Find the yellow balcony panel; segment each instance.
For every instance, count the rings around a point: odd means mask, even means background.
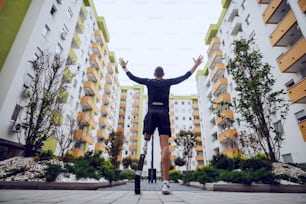
[[[95,69],[94,67],[89,67],[86,72],[87,74],[88,80],[90,81],[97,82],[95,81],[100,81],[100,79],[99,75]]]
[[[109,62],[108,64],[107,62],[107,70],[109,74],[113,74],[114,72],[114,67],[113,63]]]
[[[108,73],[107,75],[106,73],[105,80],[106,78],[106,83],[111,84],[112,84],[113,80],[112,79],[112,75]]]
[[[86,94],[87,95],[91,96],[95,96],[98,100],[100,100],[100,96],[95,84],[94,83],[90,81],[86,81],[84,84],[84,90]]]
[[[172,137],[169,137],[168,141],[170,142],[174,142],[174,141],[176,137],[174,136],[170,136]]]
[[[138,127],[131,127],[130,130],[132,132],[137,132],[138,131]]]
[[[124,128],[122,127],[118,127],[117,130],[117,132],[123,133],[124,132]]]
[[[303,71],[305,69],[306,55],[306,42],[305,38],[301,38],[298,42],[294,44],[294,46],[285,53],[278,61],[279,68],[281,72],[292,73]]]
[[[199,152],[203,151],[203,147],[201,145],[197,145],[195,148],[196,151]]]
[[[197,155],[196,158],[197,161],[203,161],[204,160],[204,156],[202,155]]]
[[[96,105],[92,100],[91,97],[87,96],[83,96],[81,99],[81,103],[83,111],[93,110],[95,114],[98,114],[98,109]]]
[[[192,114],[193,117],[199,117],[199,111],[193,111]]]
[[[104,116],[110,116],[108,117],[112,118],[112,115],[110,111],[109,110],[108,106],[104,105],[102,105],[101,108],[101,114]]]
[[[169,151],[171,151],[171,152],[176,150],[176,146],[169,146]]]
[[[298,125],[302,135],[304,142],[306,142],[306,120],[303,120],[299,122]]]
[[[97,143],[95,145],[95,150],[99,152],[102,152],[107,153],[107,151],[104,145],[105,144]]]
[[[131,121],[133,123],[138,123],[139,121],[139,119],[137,118],[132,118]]]
[[[132,110],[132,115],[139,115],[139,110]]]
[[[139,102],[133,102],[132,105],[132,107],[139,107]]]
[[[62,82],[65,83],[71,83],[74,76],[71,71],[70,71],[68,67],[65,67],[63,74],[63,77]]]
[[[84,142],[86,142],[90,144],[93,144],[94,140],[93,137],[88,134],[82,130],[75,130],[74,133],[74,140],[78,140]]]
[[[270,4],[267,7],[263,14],[262,14],[264,22],[266,23],[275,24],[279,23],[284,16],[289,11],[290,7],[285,0],[272,0]]]
[[[109,84],[105,83],[104,86],[104,90],[106,94],[111,94],[112,93],[111,88]]]
[[[119,111],[119,115],[121,116],[125,116],[125,111]]]
[[[110,98],[107,94],[103,94],[102,99],[104,105],[106,105],[110,104]]]
[[[171,128],[171,133],[174,134],[175,133],[175,129],[173,128]]]
[[[175,115],[174,114],[174,111],[170,111],[169,114],[171,116]]]
[[[138,136],[137,135],[135,136],[130,136],[130,141],[138,141]]]
[[[219,49],[220,43],[220,39],[217,37],[216,37],[212,38],[212,39],[209,46],[207,50],[207,55],[209,56],[211,53],[212,52],[217,49]]]
[[[200,125],[200,120],[199,119],[195,119],[194,121],[193,119],[193,124],[196,126]]]
[[[123,104],[121,101],[120,106],[120,108],[125,108],[126,107],[126,103],[124,102]]]
[[[222,93],[224,94],[220,94],[220,95],[215,102],[217,103],[213,104],[213,109],[216,109],[219,105],[220,103],[225,102],[230,102],[231,100],[231,95],[228,93]]]
[[[174,108],[174,104],[172,103],[170,103],[169,106],[169,108]]]
[[[75,148],[71,150],[70,151],[74,157],[81,157],[85,155],[85,152],[83,150],[76,148]]]
[[[125,119],[118,119],[118,124],[124,124],[125,123]]]
[[[220,63],[216,64],[216,65],[211,73],[210,78],[212,81],[216,81],[215,80],[220,78],[224,76],[225,69],[225,65],[223,63]]]
[[[222,152],[222,154],[228,157],[232,158],[233,157],[241,154],[241,150],[240,150],[237,148],[232,148],[227,150],[226,150]]]
[[[94,128],[95,129],[97,124],[96,123],[91,116],[90,117],[87,113],[83,112],[79,112],[77,117],[77,121],[78,121],[80,125],[90,126]]]
[[[174,119],[170,119],[170,123],[172,126],[175,122],[175,120]]]
[[[304,79],[297,83],[293,86],[288,89],[288,95],[290,99],[291,103],[306,103],[306,78],[304,78]]]
[[[197,133],[201,133],[201,128],[196,127],[195,129],[194,127],[194,132]]]
[[[199,164],[201,165],[197,165],[197,169],[202,169],[204,166],[204,164]],[[204,159],[203,158],[203,160],[204,160]]]
[[[127,94],[121,94],[120,98],[122,102],[123,101],[126,101],[127,96],[125,95]]]
[[[118,155],[116,160],[118,161],[122,161],[122,155]]]
[[[236,139],[237,137],[237,130],[235,129],[227,129],[225,130],[221,133],[220,133],[218,137],[220,143],[221,142],[225,142],[230,139]]]
[[[176,157],[175,155],[171,155],[170,158],[171,161],[173,161],[177,158]]]
[[[107,119],[103,117],[100,117],[99,120],[99,124],[101,128],[107,127],[106,128],[110,129],[111,127]]]
[[[208,66],[208,68],[213,69],[211,68],[215,68],[211,66],[218,62],[221,62],[223,55],[222,51],[220,50],[216,50],[213,54],[209,61]]]
[[[235,119],[234,118],[234,114],[232,110],[223,110],[225,111],[221,112],[221,116],[216,118],[216,123],[217,125],[221,125],[225,122],[230,119],[231,120]]]
[[[301,34],[297,32],[297,21],[295,16],[292,10],[291,10],[286,16],[279,24],[269,37],[270,41],[273,46],[287,46],[287,45],[292,43],[292,41],[296,41],[294,39],[298,40],[301,36]]]
[[[202,137],[200,136],[196,136],[195,139],[195,141],[200,142],[202,141]]]
[[[99,43],[95,42],[93,42],[91,47],[94,53],[95,54],[99,57],[101,57],[103,53],[101,47]]]
[[[129,145],[129,150],[133,150],[131,151],[136,150],[137,150],[137,145]]]
[[[95,54],[91,54],[89,57],[89,59],[90,65],[98,70],[102,70],[102,66],[97,55]]]
[[[105,132],[105,130],[100,129],[98,130],[97,131],[97,137],[101,138],[105,140],[108,140],[109,139],[109,135]]]
[[[199,107],[198,103],[193,103],[192,106],[193,109],[199,109]]]
[[[130,155],[129,157],[133,160],[138,159],[137,155]]]
[[[140,94],[134,94],[133,97],[133,99],[139,99],[140,98]]]
[[[227,78],[219,78],[215,84],[214,85],[212,89],[212,93],[215,95],[216,95],[221,92],[225,92],[226,88],[227,88],[228,82]]]
[[[260,4],[268,4],[272,1],[270,0],[257,0],[257,3]]]
[[[298,3],[303,13],[305,13],[306,11],[306,4],[305,0],[299,0]]]
[[[95,30],[94,33],[95,39],[98,43],[103,44],[104,44],[104,40],[102,31],[100,30]]]

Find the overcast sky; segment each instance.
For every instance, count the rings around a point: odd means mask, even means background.
[[[202,70],[207,59],[206,53],[207,47],[204,41],[209,25],[217,22],[222,9],[221,0],[156,0],[152,1],[144,0],[94,0],[97,12],[99,16],[104,16],[110,36],[110,42],[108,46],[110,50],[115,52],[117,60],[121,57],[129,61],[128,68],[132,73],[140,77],[152,78],[155,67],[162,66],[165,72],[165,78],[170,78],[185,74],[193,65],[193,58],[197,58],[200,54],[204,56],[204,63],[198,68]],[[178,85],[172,87],[170,92],[176,95],[188,95],[197,93],[196,87],[195,74],[187,80]],[[119,79],[120,85],[132,85],[136,83],[129,80],[119,65]]]

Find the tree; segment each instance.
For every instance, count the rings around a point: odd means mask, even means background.
[[[279,121],[283,122],[286,118],[289,107],[289,102],[282,98],[282,95],[286,94],[284,90],[273,91],[273,87],[275,83],[275,79],[271,73],[271,65],[262,62],[263,57],[259,50],[255,48],[253,39],[247,40],[243,39],[238,41],[233,41],[233,51],[235,55],[234,58],[228,60],[226,67],[236,84],[235,90],[238,97],[234,97],[231,104],[240,116],[238,119],[238,124],[243,125],[252,130],[256,138],[254,142],[259,145],[264,152],[271,161],[277,161],[277,154],[278,154],[284,139],[283,134],[283,129],[274,121]]]
[[[181,130],[177,136],[174,141],[178,147],[182,152],[182,157],[185,162],[186,170],[189,171],[191,166],[189,165],[191,164],[192,152],[193,148],[195,147],[197,143],[195,137],[196,139],[196,135],[193,132],[189,131],[185,131]]]
[[[122,159],[122,164],[125,169],[126,169],[131,165],[132,161],[130,157],[126,157]]]
[[[36,60],[30,61],[32,65],[34,71],[34,75],[32,83],[29,88],[28,97],[25,102],[25,107],[26,111],[24,121],[24,130],[23,132],[25,140],[25,148],[24,152],[25,156],[33,156],[36,152],[40,150],[44,143],[52,134],[60,124],[62,118],[58,111],[58,107],[56,99],[58,95],[58,90],[61,78],[62,70],[61,72],[62,63],[59,56],[50,54],[42,53]]]
[[[109,159],[112,164],[117,168],[119,168],[120,163],[117,159],[120,154],[121,154],[122,146],[124,142],[124,137],[122,133],[120,132],[115,132],[113,130],[109,136],[109,139],[106,141],[108,153],[109,155]]]

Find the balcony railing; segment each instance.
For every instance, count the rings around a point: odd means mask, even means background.
[[[95,146],[95,150],[99,152],[102,152],[107,153],[107,151],[104,145],[100,143],[96,143]]]
[[[220,125],[229,120],[230,120],[230,123],[234,118],[234,114],[232,110],[223,110],[225,111],[221,112],[221,116],[216,118],[216,124],[219,125]]]
[[[237,133],[236,129],[227,129],[225,130],[221,133],[220,133],[218,137],[219,141],[220,142],[224,142],[228,140],[229,139],[235,139],[237,137]]]
[[[213,109],[214,109],[218,108],[219,104],[223,102],[230,102],[231,98],[231,97],[229,93],[224,93],[220,95],[217,99],[213,105]]]
[[[228,84],[227,78],[219,78],[218,80],[214,85],[212,89],[212,93],[216,95],[218,92],[218,90],[220,90],[219,92],[223,92],[225,91]]]
[[[229,149],[225,151],[222,152],[222,154],[226,155],[228,157],[232,158],[233,157],[241,154],[241,151],[237,148],[233,148]]]
[[[95,84],[94,83],[90,81],[86,81],[84,84],[84,88],[86,95],[93,96],[94,96],[99,100],[100,100],[100,96]]]
[[[210,56],[210,54],[214,52],[215,50],[219,48],[220,44],[220,39],[216,37],[215,37],[213,38],[212,38],[211,42],[207,50],[207,55]]]
[[[108,140],[109,138],[109,136],[104,130],[100,129],[98,130],[97,131],[97,137],[102,138],[105,140]]]
[[[289,10],[290,8],[290,6],[288,6],[286,1],[282,0],[272,0],[264,12],[262,16],[265,23],[268,23],[275,24],[279,23]]]
[[[303,120],[298,123],[298,124],[300,131],[301,131],[304,142],[306,142],[306,120]]]
[[[90,144],[93,144],[94,140],[93,137],[88,134],[82,130],[75,130],[74,133],[74,140],[79,140],[83,142],[86,142]]]
[[[222,63],[217,63],[215,67],[211,73],[210,78],[213,82],[214,81],[219,78],[222,77],[223,77],[225,70],[225,65]]]
[[[306,78],[305,78],[293,86],[288,89],[288,95],[290,99],[291,103],[306,103]]]
[[[78,148],[75,148],[69,151],[73,154],[71,155],[74,155],[76,157],[80,157],[85,155],[85,152],[82,150]]]
[[[88,126],[89,125],[94,128],[96,128],[97,123],[96,125],[96,123],[91,116],[90,117],[87,113],[83,112],[79,112],[77,118],[78,122],[82,125]]]
[[[98,114],[98,109],[96,105],[89,96],[83,96],[81,99],[81,103],[83,111],[93,110],[95,114]]]

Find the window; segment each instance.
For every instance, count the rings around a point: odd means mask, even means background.
[[[284,163],[294,163],[291,153],[287,153],[289,154],[283,154],[282,156]]]
[[[22,105],[21,107],[19,104],[16,104],[12,115],[11,118],[12,121],[16,121],[18,118],[19,114],[22,109]]]
[[[249,25],[250,23],[250,15],[249,13],[245,20],[246,24]]]
[[[241,3],[241,7],[244,9],[242,10],[245,10],[246,4],[246,0],[243,0],[242,5]]]
[[[50,29],[48,25],[46,24],[42,32],[43,37],[46,38],[48,34],[50,31]]]
[[[53,5],[50,11],[50,13],[53,17],[57,11],[57,7],[56,9],[55,5]]]
[[[68,14],[71,19],[73,17],[73,13],[70,7],[68,9]]]
[[[184,105],[184,101],[182,101],[181,104]]]
[[[60,55],[61,54],[63,50],[62,46],[58,43],[55,50],[55,53]]]
[[[276,132],[278,135],[283,135],[284,133],[283,125],[282,124],[280,120],[278,121],[273,124]]]
[[[295,114],[296,119],[300,122],[306,120],[306,114],[304,110],[302,110],[296,113]]]
[[[24,86],[25,88],[29,88],[33,80],[33,76],[31,74],[27,73],[25,76],[24,82]]]
[[[287,88],[288,89],[292,87],[292,85],[293,87],[295,83],[293,79],[292,79],[285,84],[285,85]]]

